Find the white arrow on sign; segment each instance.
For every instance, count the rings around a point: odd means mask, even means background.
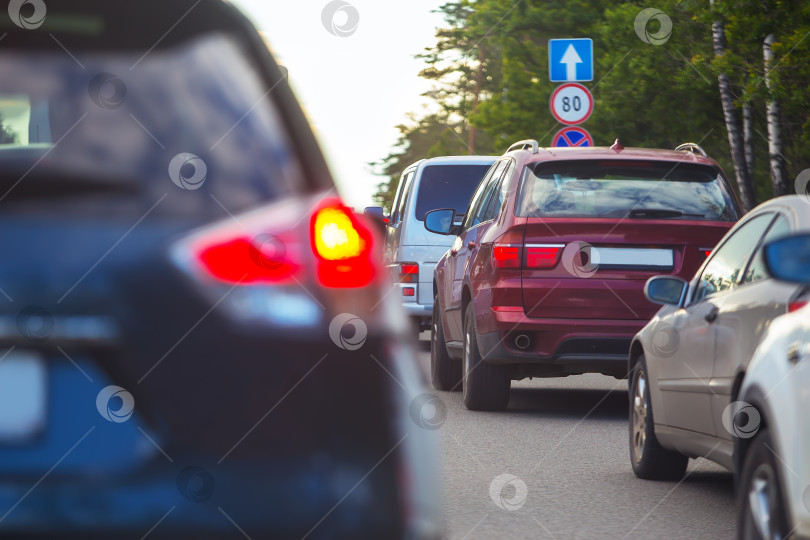
[[[561,59],[560,62],[566,66],[566,81],[574,81],[577,79],[576,74],[576,65],[583,62],[578,54],[573,44],[569,44],[569,45]]]

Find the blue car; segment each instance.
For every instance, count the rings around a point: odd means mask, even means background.
[[[439,536],[435,405],[431,405],[407,342],[407,321],[390,289],[375,228],[339,201],[322,155],[288,85],[256,30],[228,2],[216,1],[12,0],[0,17],[0,252],[5,256],[0,268],[0,537],[85,538],[267,538],[431,538]]]

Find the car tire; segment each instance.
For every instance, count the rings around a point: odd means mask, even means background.
[[[654,425],[646,365],[643,355],[635,365],[631,373],[629,419],[629,432],[630,454],[632,469],[637,477],[650,480],[678,480],[684,476],[688,463],[688,457],[662,447],[655,436]]]
[[[448,354],[439,307],[439,298],[434,296],[433,314],[431,328],[431,381],[434,389],[444,391],[461,391],[462,362],[453,358]]]
[[[744,460],[738,492],[738,534],[740,539],[751,540],[778,538],[787,538],[791,530],[785,508],[782,485],[779,473],[779,467],[773,452],[769,449],[774,447],[767,428],[762,427],[751,442]],[[760,508],[765,509],[763,513],[759,513]],[[752,508],[755,504],[759,508]],[[767,519],[760,519],[767,515]]]
[[[463,379],[463,397],[466,408],[470,410],[489,411],[498,411],[506,409],[509,401],[511,382],[511,378],[507,369],[503,366],[487,363],[482,358],[477,344],[474,314],[474,309],[471,305],[466,311],[464,317],[464,336]]]

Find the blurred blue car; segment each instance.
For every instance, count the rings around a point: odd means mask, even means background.
[[[0,251],[7,256],[0,268],[0,537],[151,538],[169,537],[432,538],[440,535],[434,424],[422,422],[422,407],[429,409],[413,354],[405,342],[407,323],[394,298],[388,298],[379,236],[336,197],[330,172],[291,91],[256,30],[229,3],[218,1],[12,1],[0,19]]]

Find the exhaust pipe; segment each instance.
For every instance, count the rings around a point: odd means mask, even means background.
[[[515,337],[514,342],[515,347],[521,350],[528,349],[531,345],[531,338],[526,334],[520,334]]]

